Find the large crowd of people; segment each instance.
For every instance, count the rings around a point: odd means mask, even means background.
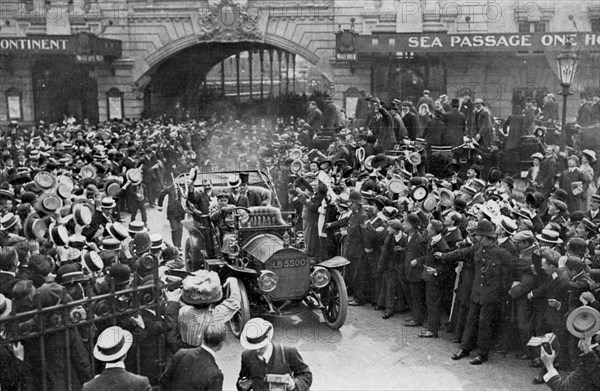
[[[302,233],[305,253],[317,262],[341,255],[351,262],[344,272],[352,306],[372,305],[385,320],[401,313],[411,313],[404,326],[423,328],[418,338],[439,338],[444,327],[460,347],[451,359],[458,360],[472,355],[471,365],[486,363],[493,352],[514,354],[528,365],[541,369],[534,381],[558,390],[593,390],[599,388],[600,359],[594,348],[600,308],[600,200],[596,151],[541,143],[526,171],[508,172],[493,157],[498,150],[509,154],[519,147],[518,137],[535,133],[535,119],[557,120],[550,95],[541,112],[532,103],[500,127],[494,126],[492,114],[481,99],[432,97],[427,90],[418,102],[395,100],[388,105],[369,95],[360,100],[354,120],[347,120],[327,99],[321,112],[316,101],[310,102],[306,119],[257,119],[249,123],[226,119],[175,123],[165,119],[112,121],[98,125],[66,119],[63,123],[22,127],[14,123],[2,130],[0,180],[0,328],[4,342],[0,347],[0,385],[2,389],[113,389],[119,381],[141,390],[160,385],[165,389],[221,389],[223,380],[213,358],[224,342],[224,324],[241,308],[237,279],[220,280],[217,274],[201,270],[180,280],[187,272],[182,252],[183,221],[188,215],[199,220],[207,217],[218,230],[228,230],[223,217],[233,207],[271,206],[295,212],[292,223],[296,234]],[[33,338],[20,338],[9,325],[16,318],[34,329],[53,321],[53,312],[30,312],[143,286],[161,286],[161,312],[145,309],[109,320],[76,306],[69,307],[66,318],[100,318],[98,322]],[[290,361],[295,371],[283,381],[287,390],[306,390],[313,377],[295,349],[269,344],[273,331],[267,327],[260,335],[242,335],[242,345],[267,359],[255,363],[256,353],[244,353],[238,388],[245,390],[269,387],[254,371],[273,357]],[[184,190],[176,177],[198,171],[240,171],[228,181],[229,192],[214,194],[210,180]],[[147,208],[162,208],[166,196],[171,238],[149,230]],[[263,169],[275,185],[272,193],[250,188],[244,171]],[[470,151],[468,165],[455,158],[453,148],[460,146]],[[206,363],[206,371],[189,378],[188,366]],[[92,381],[93,369],[106,362],[103,374]],[[143,378],[123,374],[123,368],[138,372]],[[550,342],[550,349],[540,349],[541,340]],[[168,357],[167,371],[162,372],[163,356]],[[140,354],[126,354],[132,344]],[[173,290],[173,282],[181,282],[181,288]],[[231,293],[224,299],[223,287]]]

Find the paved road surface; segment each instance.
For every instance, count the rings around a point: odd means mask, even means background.
[[[406,328],[402,326],[407,315],[396,315],[387,321],[381,318],[382,312],[373,310],[372,306],[350,307],[345,325],[338,331],[331,330],[325,326],[320,315],[312,312],[290,318],[268,318],[275,324],[275,342],[296,346],[311,369],[314,377],[312,390],[437,390],[441,391],[458,390],[547,390],[547,385],[532,386],[531,381],[538,370],[527,367],[526,362],[517,360],[513,355],[502,356],[492,355],[489,361],[478,367],[470,365],[467,359],[454,361],[449,358],[458,348],[443,331],[440,339],[420,339],[417,335],[423,328]],[[224,374],[225,379],[224,386],[225,390],[235,390],[235,383],[240,367],[240,356],[242,349],[237,340],[230,334],[224,347],[218,354],[217,362]],[[167,243],[171,243],[170,229],[163,210],[151,209],[149,213],[149,226],[152,232],[161,232]]]

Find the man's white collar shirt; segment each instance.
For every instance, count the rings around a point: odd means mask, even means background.
[[[274,344],[270,343],[269,344],[266,351],[265,352],[262,356],[259,355],[258,357],[266,363],[268,363],[272,355],[273,351],[273,345]]]

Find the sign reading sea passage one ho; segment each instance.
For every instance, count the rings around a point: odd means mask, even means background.
[[[358,53],[397,52],[407,51],[416,52],[421,50],[434,51],[470,51],[479,50],[490,51],[519,51],[523,50],[532,51],[543,50],[547,48],[563,46],[567,41],[571,40],[575,48],[579,47],[583,49],[600,49],[600,33],[586,32],[575,33],[571,32],[561,32],[557,33],[505,33],[483,34],[411,34],[403,33],[393,34],[385,33],[366,35],[361,35],[356,38],[356,45]]]

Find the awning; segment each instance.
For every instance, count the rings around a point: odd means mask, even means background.
[[[101,38],[89,33],[80,33],[76,35],[64,36],[36,35],[32,35],[24,37],[0,37],[0,55],[10,54],[13,55],[53,55],[62,54],[79,56],[85,58],[98,58],[102,56],[113,59],[120,58],[122,54],[122,42],[119,40]]]

